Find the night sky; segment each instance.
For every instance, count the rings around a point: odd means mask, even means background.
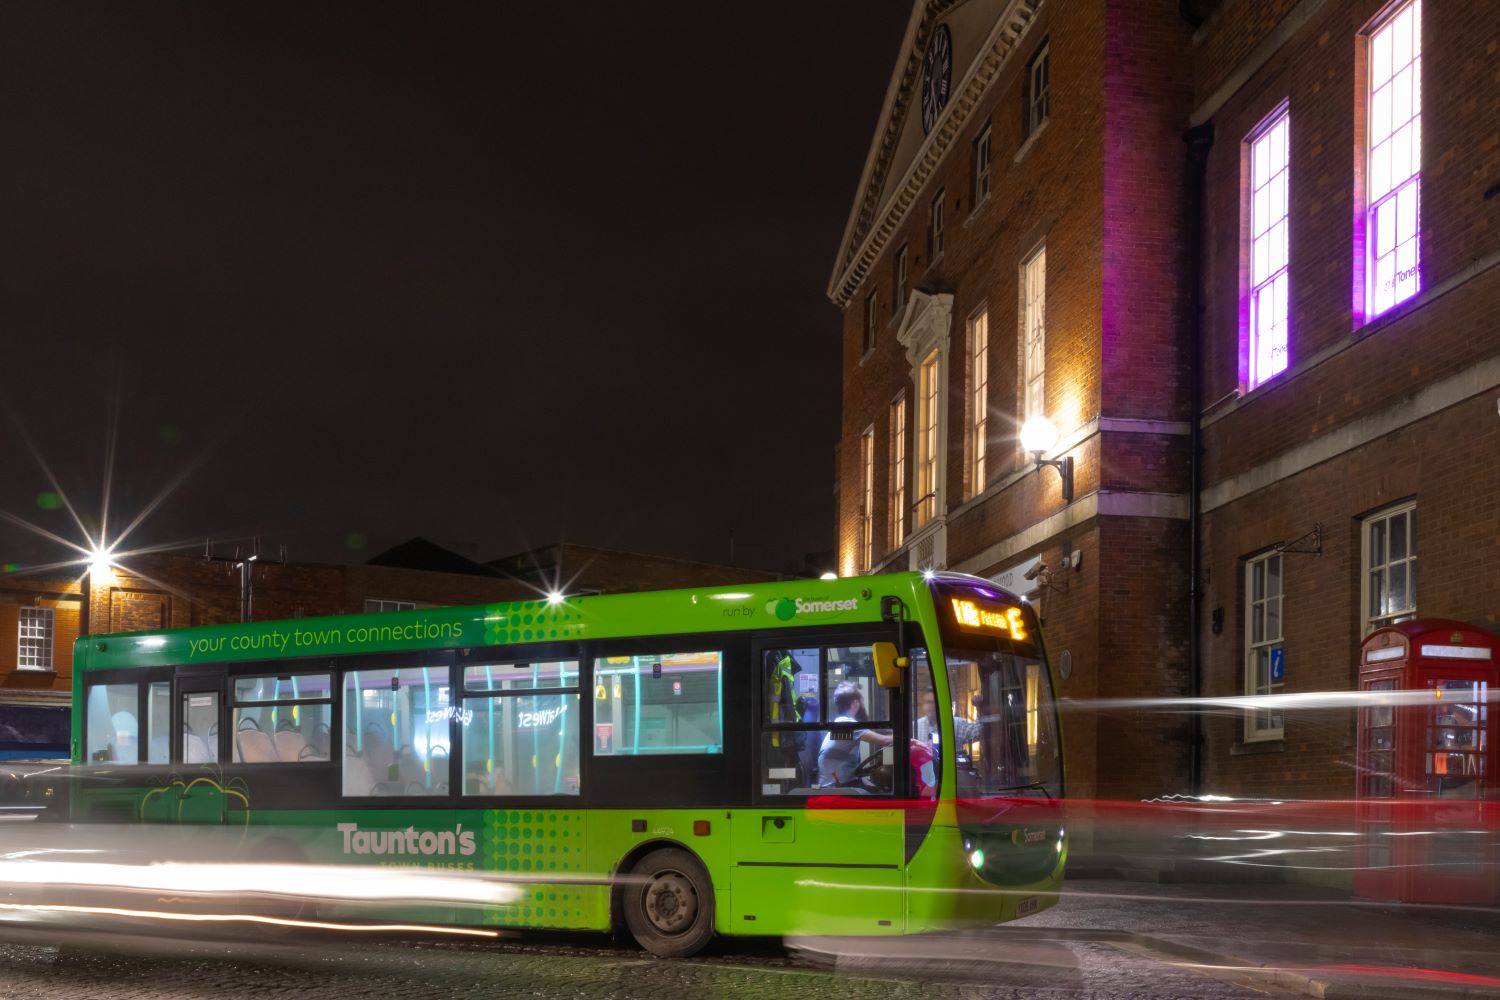
[[[110,421],[119,423],[111,525],[130,519],[178,474],[192,471],[127,544],[221,539],[258,534],[299,561],[359,561],[416,534],[483,560],[561,539],[716,561],[752,566],[779,570],[833,544],[833,462],[840,402],[839,315],[823,294],[907,18],[911,0],[576,3],[47,3],[0,7],[0,376],[8,414],[0,415],[0,508],[75,538],[67,513],[37,505],[49,485],[21,439],[28,432],[88,520],[98,514]],[[50,562],[64,550],[0,523],[0,564]]]

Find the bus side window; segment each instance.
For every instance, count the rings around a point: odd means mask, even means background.
[[[86,729],[85,760],[92,764],[134,765],[140,762],[139,729],[139,707],[140,685],[132,683],[122,684],[96,684],[89,687],[86,705]]]
[[[912,777],[912,794],[919,799],[935,800],[938,794],[942,755],[939,712],[930,662],[925,648],[917,647],[910,651],[909,675],[911,680],[911,743],[909,754]]]

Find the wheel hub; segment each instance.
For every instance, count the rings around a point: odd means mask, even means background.
[[[647,917],[655,928],[665,933],[677,933],[685,930],[693,924],[698,905],[697,894],[692,882],[680,873],[669,871],[656,874],[647,885],[644,896],[644,907]]]

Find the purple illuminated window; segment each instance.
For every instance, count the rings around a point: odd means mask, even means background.
[[[1253,388],[1286,369],[1288,361],[1289,163],[1289,113],[1284,109],[1273,115],[1250,141],[1251,191],[1250,207],[1249,384]]]
[[[1420,217],[1419,194],[1421,159],[1421,0],[1413,0],[1393,13],[1369,38],[1368,145],[1366,240],[1366,281],[1369,316],[1374,317],[1415,294],[1420,289]]]

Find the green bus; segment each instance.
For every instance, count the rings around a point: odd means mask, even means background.
[[[718,935],[888,935],[1004,921],[1048,907],[1056,898],[1066,858],[1059,723],[1037,618],[1030,605],[982,579],[949,573],[895,575],[540,600],[83,637],[76,646],[72,754],[78,773],[64,794],[70,821],[222,826],[243,829],[250,859],[261,836],[295,860],[472,871],[515,880],[516,901],[451,915],[487,927],[626,930],[649,952],[688,956]]]

